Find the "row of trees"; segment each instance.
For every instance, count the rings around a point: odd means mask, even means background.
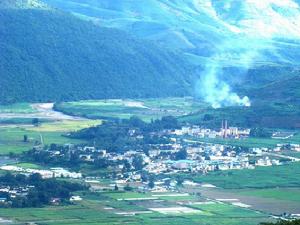
[[[97,145],[97,147],[105,149],[111,152],[116,152],[121,150],[132,149],[147,149],[147,144],[156,144],[169,143],[169,140],[162,135],[156,134],[165,129],[175,129],[179,127],[179,123],[175,117],[170,116],[164,117],[159,120],[154,120],[149,123],[147,123],[135,116],[127,120],[108,121],[99,126],[86,129],[73,133],[69,137],[88,140],[92,143]],[[134,135],[129,133],[134,130]],[[136,138],[140,135],[143,138]]]
[[[55,198],[59,198],[61,202],[68,203],[72,192],[82,190],[86,190],[88,187],[81,184],[58,180],[53,178],[51,179],[42,179],[41,174],[33,174],[28,177],[22,174],[14,175],[10,173],[6,173],[6,174],[0,177],[0,186],[8,186],[12,189],[17,188],[30,187],[27,194],[19,195],[16,197],[12,198],[9,193],[5,192],[0,192],[0,197],[3,197],[7,199],[7,203],[0,205],[0,206],[5,207],[23,208],[26,207],[40,207],[46,205],[50,203],[51,199]]]

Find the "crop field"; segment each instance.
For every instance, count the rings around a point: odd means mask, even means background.
[[[84,142],[84,141],[72,139],[62,136],[63,134],[96,125],[101,124],[101,121],[82,120],[84,121],[68,121],[52,122],[42,123],[39,127],[29,126],[0,126],[0,154],[2,155],[10,153],[10,152],[18,154],[29,149],[34,145],[35,141],[41,141],[42,138],[44,144],[49,144],[54,143],[58,144],[73,143],[75,144]],[[28,135],[28,142],[23,142],[24,135]]]
[[[264,188],[287,187],[300,187],[300,162],[295,162],[286,165],[265,167],[258,167],[254,169],[235,170],[227,171],[223,171],[211,172],[204,176],[190,175],[186,178],[191,178],[198,182],[202,182],[209,183],[221,188],[230,189],[255,188]]]
[[[0,113],[21,113],[25,114],[30,113],[34,113],[37,111],[28,103],[16,103],[18,104],[6,105],[0,105]]]
[[[135,225],[142,224],[149,225],[154,223],[158,223],[164,225],[170,224],[191,225],[206,225],[210,224],[231,225],[245,224],[246,225],[256,225],[260,222],[265,221],[271,221],[268,215],[250,210],[241,208],[227,204],[215,202],[209,205],[195,205],[190,202],[185,205],[181,205],[174,202],[170,202],[166,200],[157,202],[154,200],[142,200],[143,195],[139,195],[135,193],[127,193],[121,192],[117,193],[112,192],[104,194],[88,194],[84,195],[84,200],[74,205],[55,207],[50,207],[35,209],[0,209],[0,218],[11,219],[13,224],[19,224],[32,222],[40,224],[66,224],[70,225],[89,224],[128,224]],[[141,200],[129,201],[116,200],[122,198],[133,197],[141,198]]]
[[[146,121],[153,119],[162,118],[160,117],[169,115],[178,116],[182,116],[198,110],[204,107],[205,104],[196,100],[192,98],[162,98],[160,99],[147,99],[125,100],[118,99],[104,100],[96,100],[73,102],[61,103],[56,105],[56,109],[69,115],[82,116],[93,119],[98,118],[102,119],[109,118],[118,118],[125,119],[129,118],[134,115],[139,117]]]
[[[291,143],[296,144],[300,144],[300,133],[296,133],[293,137],[286,139],[282,139],[262,138],[255,138],[251,137],[243,139],[233,139],[213,138],[198,138],[194,140],[210,143],[214,143],[227,145],[256,148],[260,148],[264,147],[268,148],[272,148],[276,147],[277,144],[285,144],[283,143],[289,144]],[[295,156],[297,155],[296,153]]]
[[[257,197],[274,199],[281,200],[298,202],[300,206],[300,203],[300,188],[272,188],[270,189],[253,189],[238,191],[239,194],[249,196],[253,196]],[[299,206],[299,211],[300,209],[300,207]]]

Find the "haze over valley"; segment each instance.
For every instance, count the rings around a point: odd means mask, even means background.
[[[232,225],[299,225],[300,217],[300,37],[300,0],[63,0],[0,0],[0,224],[62,224],[66,225],[93,224],[129,224]]]

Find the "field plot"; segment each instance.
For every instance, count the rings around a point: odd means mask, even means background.
[[[18,104],[6,105],[0,105],[0,113],[21,113],[25,114],[34,113],[38,111],[32,107],[29,103],[16,103]]]
[[[194,180],[198,182],[209,183],[218,187],[216,188],[209,188],[205,187],[197,188],[190,188],[185,191],[193,192],[200,192],[202,196],[242,207],[249,208],[272,214],[279,215],[285,212],[295,214],[300,214],[300,162],[295,162],[286,165],[267,167],[258,167],[252,170],[238,170],[213,172],[203,176],[194,176]]]
[[[257,210],[262,212],[276,215],[280,215],[283,213],[300,214],[300,203],[298,195],[299,195],[299,189],[278,188],[274,189],[254,189],[256,188],[248,189],[230,189],[212,188],[208,189],[203,187],[200,191],[202,195],[212,199],[217,199],[221,202],[235,206],[239,206],[239,208],[247,208]]]
[[[276,147],[277,144],[281,144],[285,143],[289,144],[290,143],[299,144],[300,142],[300,133],[297,133],[296,135],[290,138],[282,140],[281,139],[263,138],[255,138],[251,137],[244,139],[233,139],[213,138],[203,138],[199,140],[210,143],[214,143],[221,144],[237,146],[249,147],[253,148],[258,147],[256,148],[266,147],[271,148]],[[299,155],[297,156],[300,156],[300,152]]]
[[[39,127],[27,126],[4,126],[0,127],[0,155],[7,154],[11,152],[17,154],[30,149],[34,145],[35,141],[40,141],[42,140],[44,144],[49,144],[54,143],[58,144],[73,143],[75,144],[84,142],[84,141],[72,139],[62,136],[62,135],[72,131],[85,128],[96,125],[101,123],[101,121],[96,121],[85,120],[81,121],[68,121],[54,122],[42,123]],[[24,135],[27,135],[28,139],[28,143],[23,141]]]
[[[286,201],[296,202],[300,204],[300,188],[272,188],[270,189],[256,189],[242,190],[238,191],[238,193],[246,196],[252,196],[264,198],[281,200]],[[299,207],[299,213],[300,211],[300,205]]]
[[[149,225],[157,223],[161,225],[173,224],[188,225],[206,225],[210,224],[227,225],[236,225],[240,224],[251,225],[256,225],[262,221],[271,221],[267,215],[225,204],[215,202],[211,204],[195,205],[191,204],[183,205],[163,200],[158,201],[154,200],[127,201],[118,199],[125,199],[129,197],[143,198],[146,196],[151,196],[151,192],[146,194],[129,192],[108,192],[110,193],[89,194],[85,195],[84,199],[85,200],[75,205],[60,207],[51,207],[36,209],[0,209],[0,217],[13,220],[13,224],[19,224],[33,222],[39,224],[66,224],[70,225],[89,224],[126,224],[135,225],[142,224]]]
[[[105,100],[100,100],[72,102],[63,103],[57,104],[55,108],[60,111],[70,115],[87,117],[92,119],[99,118],[118,118],[125,119],[129,118],[134,115],[139,117],[146,121],[150,121],[152,119],[160,118],[163,116],[171,115],[174,116],[182,116],[198,110],[204,107],[205,104],[197,101],[192,98],[162,98],[160,99],[148,99],[126,100],[117,99]]]
[[[266,167],[258,167],[253,170],[239,170],[227,171],[213,172],[208,174],[204,176],[195,176],[194,179],[197,182],[203,182],[210,183],[218,187],[221,187],[227,189],[253,188],[265,188],[288,187],[300,187],[300,162],[295,162],[286,165]]]

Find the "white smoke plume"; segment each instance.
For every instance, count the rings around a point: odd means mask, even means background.
[[[224,40],[216,44],[216,51],[207,62],[197,85],[197,93],[215,108],[227,106],[251,106],[250,99],[246,96],[240,96],[232,90],[229,84],[222,80],[224,76],[224,68],[228,65],[243,69],[245,73],[253,64],[253,62],[259,60],[266,50],[273,53],[276,57],[280,58],[276,51],[276,47],[273,46],[272,42],[273,38],[285,38],[287,34],[298,39],[300,38],[300,13],[299,6],[294,0],[245,0],[241,1],[237,0],[217,1],[219,5],[223,4],[222,12],[218,11],[214,8],[214,0],[205,0],[208,13],[226,27],[228,34]],[[235,6],[238,1],[241,6],[238,11]]]

